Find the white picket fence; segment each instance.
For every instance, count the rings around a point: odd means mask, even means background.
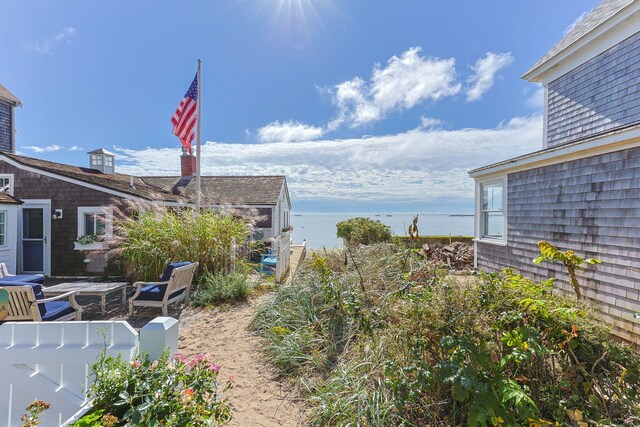
[[[51,408],[41,415],[42,426],[60,426],[82,410],[87,404],[86,392],[90,384],[90,365],[94,363],[102,350],[113,356],[120,354],[124,360],[131,360],[138,350],[148,353],[154,358],[158,357],[164,347],[168,346],[174,354],[177,349],[178,335],[177,320],[169,318],[158,318],[148,324],[138,333],[125,321],[57,322],[11,322],[0,325],[0,426],[15,427],[21,425],[20,418],[29,404],[38,399],[51,404]]]

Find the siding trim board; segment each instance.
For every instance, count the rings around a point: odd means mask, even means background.
[[[640,125],[635,125],[624,129],[612,132],[604,136],[592,137],[585,140],[532,153],[469,171],[470,177],[477,179],[507,173],[511,173],[579,159],[584,159],[596,155],[604,154],[640,146]]]

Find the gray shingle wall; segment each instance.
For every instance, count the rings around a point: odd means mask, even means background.
[[[11,106],[8,104],[0,101],[0,151],[11,151],[11,140],[12,136],[11,129],[11,115],[12,113]]]
[[[564,250],[573,249],[580,256],[600,258],[602,264],[589,267],[579,275],[587,296],[600,303],[603,313],[612,321],[614,333],[624,339],[640,343],[640,322],[634,318],[634,313],[640,312],[639,294],[640,290],[640,147],[516,173],[508,175],[508,247],[478,243],[478,268],[493,271],[508,267],[516,268],[525,275],[540,280],[555,276],[558,280],[558,287],[571,292],[567,277],[558,266],[546,263],[536,266],[531,261],[538,254],[537,241],[546,240]]]
[[[549,147],[559,145],[604,132],[638,123],[640,123],[640,32],[610,49],[586,62],[548,85],[548,108],[547,143]]]

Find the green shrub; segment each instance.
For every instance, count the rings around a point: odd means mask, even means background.
[[[197,289],[194,293],[191,300],[191,304],[195,306],[205,306],[212,305],[223,302],[228,302],[245,301],[251,293],[252,287],[246,274],[239,272],[235,272],[228,274],[223,274],[205,273],[200,279]]]
[[[217,379],[220,366],[209,362],[203,354],[198,355],[191,359],[178,355],[171,359],[166,352],[158,361],[151,361],[147,358],[138,358],[129,363],[118,357],[107,356],[103,351],[92,368],[92,373],[95,378],[89,389],[88,395],[93,401],[93,411],[74,424],[74,426],[101,426],[108,422],[116,422],[120,425],[135,426],[173,425],[178,426],[220,426],[226,424],[231,418],[230,406],[222,397],[222,388]],[[225,389],[232,384],[227,382]]]
[[[122,209],[114,208],[114,237],[110,253],[123,263],[126,276],[133,280],[153,281],[158,279],[170,261],[186,261],[199,262],[199,273],[208,272],[217,273],[231,271],[236,263],[235,245],[242,245],[247,238],[251,227],[251,221],[235,215],[208,210],[203,211],[199,214],[192,208],[175,209],[151,203],[144,204],[126,201],[127,205]]]
[[[390,227],[384,224],[380,221],[362,217],[356,217],[337,223],[337,237],[344,238],[349,245],[370,245],[376,243],[387,242],[391,241],[392,235]]]
[[[343,259],[328,253],[306,265],[291,286],[280,289],[259,307],[251,326],[269,341],[264,351],[282,374],[298,378],[312,405],[311,424],[324,426],[343,425],[505,426],[600,425],[635,424],[640,418],[640,356],[631,349],[613,341],[603,322],[587,304],[552,292],[553,280],[537,283],[511,271],[457,279],[447,276],[439,266],[419,259],[407,251],[399,252],[391,245],[373,245],[357,249],[345,267]]]

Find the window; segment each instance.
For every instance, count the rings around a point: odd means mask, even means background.
[[[6,242],[6,211],[0,211],[0,246],[5,246]]]
[[[109,156],[105,156],[104,158],[105,166],[110,167],[114,166],[113,165],[113,157]]]
[[[480,202],[479,211],[479,235],[480,239],[492,240],[506,243],[505,199],[506,177],[503,179],[479,184],[479,191]]]
[[[103,162],[102,161],[102,156],[100,155],[91,155],[91,166],[102,166]]]
[[[78,207],[78,237],[95,234],[95,235],[107,237],[112,237],[112,222],[113,216],[111,208],[97,207]]]
[[[10,194],[13,194],[13,175],[11,174],[0,174],[0,191]]]
[[[97,213],[84,213],[85,229],[85,234],[88,235],[92,234],[99,235],[105,235],[106,229],[105,225],[106,221],[106,215]]]

